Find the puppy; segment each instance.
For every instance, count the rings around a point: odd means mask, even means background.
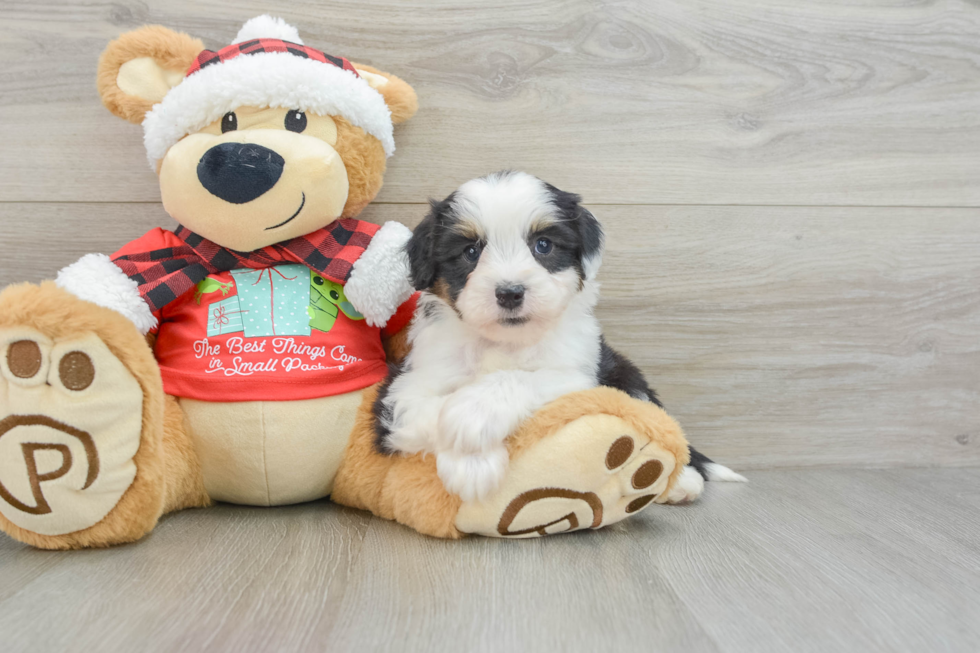
[[[497,487],[509,464],[504,439],[539,408],[565,394],[602,385],[618,388],[637,398],[661,405],[637,367],[606,344],[593,311],[598,298],[597,276],[603,249],[603,231],[597,219],[581,205],[579,196],[562,191],[530,175],[518,172],[501,172],[467,182],[442,202],[435,202],[407,245],[414,287],[423,291],[409,335],[410,353],[380,390],[375,406],[379,449],[390,452],[435,452],[438,472],[447,490],[468,501],[483,499]],[[695,499],[703,490],[703,480],[745,480],[739,475],[692,450],[692,466],[685,469],[667,501],[678,502]]]

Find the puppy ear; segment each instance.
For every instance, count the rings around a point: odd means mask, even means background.
[[[353,63],[355,68],[360,76],[368,82],[370,86],[382,95],[391,113],[393,124],[399,124],[405,122],[415,114],[418,108],[417,95],[411,86],[396,76],[380,71],[370,66]]]
[[[580,260],[582,273],[585,279],[589,281],[595,280],[601,263],[604,246],[604,234],[601,225],[591,212],[584,208],[581,204],[581,197],[576,194],[563,191],[550,184],[544,183],[545,187],[551,195],[553,203],[563,220],[573,221],[578,228],[581,245]]]
[[[137,124],[142,122],[147,111],[163,99],[167,92],[183,80],[186,72],[204,47],[202,41],[160,26],[147,26],[124,34],[109,44],[99,59],[97,78],[98,89],[104,105],[115,115]]]
[[[440,218],[444,202],[430,201],[431,208],[429,213],[414,230],[412,236],[406,246],[410,267],[411,280],[416,290],[428,290],[435,284],[436,278],[435,243],[435,234]]]
[[[588,281],[595,280],[601,265],[604,246],[604,233],[601,225],[591,212],[578,204],[576,211],[576,220],[579,229],[582,246],[581,260],[583,273]]]

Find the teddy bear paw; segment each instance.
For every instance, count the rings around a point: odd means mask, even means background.
[[[137,476],[133,459],[140,447],[143,393],[137,380],[93,333],[57,342],[32,329],[21,327],[0,330],[0,514],[24,530],[49,537],[85,530],[101,521],[115,506]]]
[[[456,526],[461,532],[500,537],[534,537],[583,529],[599,528],[619,521],[668,496],[671,476],[678,463],[675,455],[619,418],[611,415],[597,414],[581,418],[567,425],[552,436],[539,441],[510,464],[510,468],[499,489],[481,502],[464,502],[457,515]]]

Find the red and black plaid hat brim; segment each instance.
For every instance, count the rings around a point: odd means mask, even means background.
[[[263,53],[288,53],[295,56],[330,64],[359,76],[355,68],[346,58],[333,56],[311,47],[278,39],[266,38],[260,38],[233,44],[223,48],[218,51],[204,50],[199,54],[187,72],[186,76],[192,75],[205,67],[224,62],[242,55],[249,55]]]

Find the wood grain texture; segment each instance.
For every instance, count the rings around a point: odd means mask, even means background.
[[[428,539],[397,525],[323,502],[276,510],[226,506],[177,514],[165,520],[151,536],[136,545],[102,551],[51,553],[32,551],[0,535],[0,650],[208,651],[527,651],[802,652],[972,652],[980,648],[980,529],[974,515],[980,506],[980,469],[925,470],[785,470],[754,473],[748,485],[710,484],[701,502],[681,507],[656,507],[604,531],[517,542],[473,538],[454,543]]]
[[[5,581],[0,587],[0,651],[88,650],[92,651],[175,650],[322,650],[322,639],[329,633],[372,518],[367,514],[320,503],[269,510],[223,506],[212,510],[184,513],[166,518],[152,535],[135,545],[100,551],[82,551],[67,555],[26,549],[0,534],[0,578]],[[39,569],[38,558],[46,558],[47,570]]]
[[[980,211],[971,209],[592,206],[608,232],[599,315],[610,343],[636,361],[700,450],[740,469],[794,466],[980,465]],[[0,204],[0,238],[10,253],[0,264],[0,284],[53,277],[59,267],[90,251],[110,252],[153,226],[173,224],[157,204],[60,204]],[[413,227],[426,209],[416,205],[374,205],[364,216],[374,221],[399,220]],[[38,261],[35,241],[40,237],[52,255]]]
[[[396,1],[324,3],[311,0],[135,1],[0,0],[5,34],[0,41],[0,201],[156,201],[160,194],[146,166],[139,128],[119,122],[100,106],[93,82],[97,55],[112,37],[146,23],[159,23],[194,34],[214,48],[227,44],[245,18],[269,11],[297,24],[308,44],[392,71],[416,86],[422,102],[418,117],[397,131],[398,148],[380,202],[419,202],[476,175],[506,167],[525,169],[564,187],[574,188],[594,203],[980,206],[980,38],[980,9],[975,2],[819,1],[793,4],[777,0],[629,1],[551,0],[481,3]]]
[[[214,48],[227,44],[245,18],[269,12],[298,25],[306,43],[401,75],[420,92],[420,115],[396,131],[398,147],[381,194],[364,218],[417,223],[429,196],[442,197],[464,180],[498,168],[521,168],[584,196],[609,231],[599,314],[610,342],[638,362],[700,449],[739,470],[753,469],[750,485],[710,484],[702,502],[680,508],[655,507],[606,531],[517,543],[474,539],[448,544],[325,502],[274,510],[225,506],[168,516],[143,543],[102,551],[51,553],[25,548],[0,534],[0,651],[543,651],[870,651],[980,651],[980,468],[980,444],[980,5],[975,1],[719,0],[504,0],[498,3],[279,0],[139,1],[0,0],[0,285],[51,278],[60,267],[91,251],[110,252],[154,226],[174,226],[160,206],[156,179],[146,165],[140,128],[120,122],[101,107],[93,81],[98,54],[117,34],[151,22],[185,30]],[[872,470],[856,468],[925,465],[944,468]]]
[[[980,460],[980,217],[975,210],[931,212],[913,209],[799,209],[755,207],[597,207],[609,231],[609,249],[601,277],[604,283],[599,313],[610,342],[636,360],[698,448],[740,466],[811,465],[977,464]]]

